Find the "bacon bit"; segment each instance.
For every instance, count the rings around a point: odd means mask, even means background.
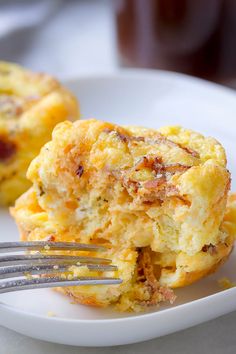
[[[102,131],[108,134],[112,133],[112,132],[116,134],[120,139],[121,140],[124,142],[127,142],[129,137],[128,135],[122,133],[117,130],[108,128],[106,128]]]
[[[55,242],[55,236],[54,235],[50,235],[46,237],[43,239],[47,242]]]
[[[140,161],[137,162],[135,166],[135,170],[138,170],[144,167],[149,168],[155,171],[157,174],[164,173],[165,169],[165,167],[162,162],[162,158],[160,157],[147,156],[143,156]]]
[[[180,148],[186,151],[187,153],[192,155],[192,156],[196,158],[200,158],[199,153],[196,151],[190,148],[184,147],[180,144],[178,144]]]
[[[135,137],[131,137],[133,138],[130,140],[134,141],[139,142],[142,141],[140,142],[145,142],[145,137],[139,136]]]
[[[79,165],[79,166],[76,171],[76,175],[80,178],[83,174],[84,173],[84,169],[82,165]]]
[[[135,164],[134,169],[135,167],[135,171],[138,171],[143,168],[152,168],[153,170],[153,164],[154,158],[151,156],[144,156]]]
[[[155,188],[148,190],[148,192],[143,194],[141,197],[141,199],[143,203],[152,202],[152,203],[158,201],[161,203],[167,198],[170,197],[175,197],[180,198],[185,204],[185,200],[181,195],[180,197],[179,192],[177,188],[173,185],[168,185],[164,183],[164,184],[159,186],[159,188]]]
[[[45,193],[44,189],[43,189],[42,185],[39,185],[39,196],[42,197]]]
[[[129,135],[114,129],[114,130],[107,128],[106,128],[102,131],[104,132],[110,134],[108,133],[115,132],[120,139],[122,141],[126,143],[130,141],[134,141],[138,142],[140,141],[144,142],[145,141],[145,137],[140,136],[134,137],[136,136],[131,136]]]
[[[166,165],[164,167],[166,172],[173,174],[175,174],[177,172],[183,172],[187,170],[193,166],[189,166],[178,163],[174,164],[172,164]]]
[[[176,295],[174,293],[172,289],[162,286],[159,288],[159,292],[163,295],[164,299],[170,302],[170,304],[173,304],[176,299]]]
[[[136,171],[144,167],[150,168],[156,172],[156,174],[163,174],[167,173],[174,174],[177,172],[183,172],[187,170],[193,166],[189,166],[178,163],[168,164],[165,165],[162,161],[162,157],[144,156],[135,166]]]
[[[168,197],[172,196],[176,196],[181,197],[184,201],[186,200],[179,195],[179,191],[176,186],[169,184],[171,185],[167,185],[165,189],[166,196]]]
[[[176,297],[171,289],[165,287],[160,285],[154,273],[154,268],[152,264],[151,257],[151,252],[150,248],[141,248],[139,252],[137,263],[137,270],[138,276],[137,281],[145,283],[146,286],[150,294],[150,299],[146,301],[141,301],[141,305],[150,306],[156,305],[161,301],[165,301],[167,300],[173,303]]]
[[[167,182],[167,174],[159,174],[159,177],[157,177],[152,180],[141,182],[132,179],[120,174],[116,171],[113,171],[112,174],[116,179],[120,180],[122,184],[125,188],[130,190],[130,188],[133,193],[137,193],[137,196],[140,202],[146,204],[150,204],[156,202],[162,203],[166,198],[171,197],[175,197],[181,200],[190,207],[191,203],[181,195],[177,187],[174,185]],[[136,166],[137,171],[137,166],[140,167],[142,163],[146,163],[147,161],[145,157],[143,160],[139,162]]]
[[[152,265],[151,258],[150,249],[146,247],[147,248],[142,248],[139,250],[138,263],[138,273],[141,278],[147,280],[149,284],[151,287],[155,287],[158,283],[156,278],[154,274],[154,270]]]
[[[140,184],[138,181],[133,181],[135,180],[123,178],[122,183],[123,181],[123,186],[126,188],[132,188],[134,193],[137,193],[139,188],[140,188],[141,185]]]
[[[136,137],[128,135],[128,134],[121,133],[117,131],[116,132],[117,134],[121,140],[127,143],[128,142],[130,141],[141,142],[139,141],[144,142],[145,140],[145,138],[141,136]]]
[[[145,142],[152,144],[166,144],[168,146],[174,147],[178,147],[180,146],[176,143],[168,139],[162,135],[157,133],[155,137],[149,138],[150,137],[145,138]]]
[[[143,188],[150,189],[155,189],[159,187],[165,183],[166,183],[166,178],[163,176],[160,177],[160,178],[152,180],[145,182],[143,186],[145,187]]]
[[[202,251],[204,252],[208,252],[210,255],[214,255],[218,253],[217,251],[217,247],[210,243],[209,245],[205,245],[202,247]]]
[[[135,164],[134,169],[135,167],[135,171],[137,171],[144,167],[147,167],[148,165],[148,158],[145,156],[144,156]]]
[[[0,137],[0,162],[3,161],[5,161],[12,157],[15,154],[16,150],[16,146],[13,142],[5,140],[7,139],[3,137]]]
[[[125,176],[120,175],[117,171],[112,171],[112,175],[117,179],[121,181],[123,186],[127,189],[131,189],[133,193],[138,193],[138,197],[141,202],[147,204],[159,201],[160,203],[164,201],[167,197],[177,197],[181,199],[184,203],[188,203],[183,196],[180,195],[179,191],[176,186],[167,183],[167,176],[164,174],[157,178],[141,183]],[[146,161],[144,158],[144,163]],[[143,162],[139,162],[140,164]]]
[[[142,200],[142,203],[146,205],[152,205],[153,203],[153,201],[149,200]]]
[[[108,134],[112,132],[113,131],[115,131],[109,128],[105,128],[103,131],[103,132]]]
[[[122,142],[127,143],[134,138],[130,136],[129,135],[119,131],[120,130],[112,130],[108,128],[107,128],[103,130],[103,132],[108,133],[108,134],[112,132],[114,132],[117,136]]]
[[[116,133],[119,138],[122,142],[127,143],[130,139],[130,137],[129,136],[124,134],[117,131],[116,132]]]
[[[157,174],[161,174],[165,173],[165,166],[162,162],[162,158],[160,157],[155,157],[153,163],[153,169]]]
[[[189,169],[192,166],[187,166],[180,164],[176,164],[166,165],[162,164],[162,159],[158,157],[152,158],[144,157],[135,167],[136,170],[143,165],[144,166],[150,166],[160,177],[146,182],[142,185],[145,189],[149,190],[149,193],[145,193],[142,198],[144,202],[153,202],[157,200],[161,202],[166,198],[173,196],[177,196],[183,199],[180,195],[178,190],[175,186],[171,184],[167,184],[168,174],[174,174],[177,172],[183,172]]]
[[[146,188],[142,190],[139,196],[140,202],[144,203],[145,204],[157,202],[161,203],[167,198],[171,197],[175,197],[187,204],[188,202],[184,197],[180,195],[179,191],[176,186],[172,185],[173,184],[168,184],[164,182],[164,183],[161,184],[157,186],[153,186],[153,188]],[[152,187],[151,183],[149,187]]]

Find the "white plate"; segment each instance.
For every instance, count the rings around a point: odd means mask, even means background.
[[[102,346],[119,345],[137,342],[160,336],[189,327],[227,313],[236,309],[236,288],[220,291],[217,280],[225,275],[234,281],[236,277],[235,272],[236,253],[233,253],[229,261],[215,274],[206,278],[191,286],[177,291],[178,299],[174,306],[167,306],[152,310],[145,314],[119,314],[110,309],[94,309],[79,305],[70,304],[69,299],[50,290],[24,291],[16,293],[1,295],[0,314],[0,324],[23,334],[36,338],[59,343],[84,346]],[[229,168],[233,174],[233,189],[236,190],[236,169],[233,163],[236,159],[235,140],[236,94],[231,90],[196,79],[179,74],[157,71],[134,70],[117,73],[112,75],[71,80],[66,83],[80,99],[82,112],[84,118],[94,117],[122,124],[133,124],[157,127],[168,124],[181,124],[185,126],[216,137],[223,143],[227,150],[229,161]],[[18,238],[16,229],[6,210],[0,210],[0,224],[1,228],[0,241],[14,240]],[[56,317],[48,317],[48,311],[54,312]]]

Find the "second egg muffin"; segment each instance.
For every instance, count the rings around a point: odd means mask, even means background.
[[[40,149],[51,137],[52,130],[56,124],[65,120],[76,120],[79,116],[79,108],[75,97],[55,79],[45,74],[38,73],[34,73],[14,64],[4,62],[0,62],[0,205],[12,204],[16,198],[29,188],[30,183],[25,177],[27,169],[32,159],[39,153]]]

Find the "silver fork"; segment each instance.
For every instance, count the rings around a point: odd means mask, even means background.
[[[111,277],[75,277],[68,279],[64,278],[57,273],[67,272],[72,265],[81,266],[86,266],[90,271],[109,272],[113,272],[117,270],[117,266],[111,264],[111,259],[93,257],[62,255],[48,255],[39,252],[47,250],[54,251],[61,251],[65,250],[78,251],[106,251],[105,247],[97,245],[91,245],[68,242],[58,242],[37,241],[33,242],[0,242],[0,253],[5,254],[0,256],[0,294],[3,293],[31,289],[72,286],[85,285],[119,284],[123,281],[119,278]],[[22,254],[25,251],[39,251],[34,254]],[[31,275],[48,275],[45,277],[31,277]],[[16,253],[21,252],[21,255]],[[56,276],[51,276],[56,273]]]

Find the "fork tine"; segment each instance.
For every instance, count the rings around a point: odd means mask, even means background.
[[[103,251],[107,248],[97,245],[91,245],[76,243],[38,241],[36,242],[6,242],[0,243],[0,253],[16,252],[21,251],[39,251],[33,254],[7,254],[0,256],[0,294],[3,293],[21,290],[44,288],[85,285],[114,284],[119,284],[123,281],[119,278],[105,277],[75,277],[67,279],[57,275],[59,273],[69,271],[70,265],[85,266],[92,271],[100,271],[105,272],[118,270],[117,266],[111,264],[111,260],[106,258],[102,258],[83,256],[79,256],[44,254],[39,252],[45,250],[55,251],[59,250],[84,251]],[[48,275],[42,278],[38,277],[22,279],[26,274],[37,275]],[[17,279],[9,280],[12,278],[19,278]]]
[[[105,251],[106,249],[105,247],[98,245],[91,245],[73,242],[56,242],[38,241],[34,241],[32,242],[0,242],[0,253],[13,252],[29,250],[29,251],[38,250],[63,250],[84,251]]]
[[[39,264],[37,265],[20,265],[16,266],[4,267],[0,268],[0,279],[4,279],[16,277],[21,277],[26,275],[24,274],[32,274],[30,275],[43,274],[56,273],[68,271],[72,264],[68,265],[60,264],[62,265],[44,264]],[[112,265],[94,264],[86,264],[86,266],[89,270],[100,271],[115,271],[117,270],[117,266]],[[83,265],[81,264],[76,266],[79,267]]]
[[[0,267],[13,265],[20,264],[26,264],[30,263],[32,265],[40,263],[40,264],[44,263],[51,264],[59,264],[63,263],[72,264],[82,263],[84,264],[88,263],[95,264],[107,264],[111,263],[111,260],[109,259],[93,257],[78,256],[56,255],[49,255],[35,254],[33,255],[15,255],[1,256],[0,259]]]
[[[119,284],[123,281],[118,278],[111,278],[89,277],[85,277],[75,278],[71,280],[66,280],[59,277],[55,277],[51,278],[44,278],[22,279],[18,280],[6,281],[0,283],[0,294],[8,292],[23,290],[33,289],[59,287],[69,286],[88,285],[102,285]]]

